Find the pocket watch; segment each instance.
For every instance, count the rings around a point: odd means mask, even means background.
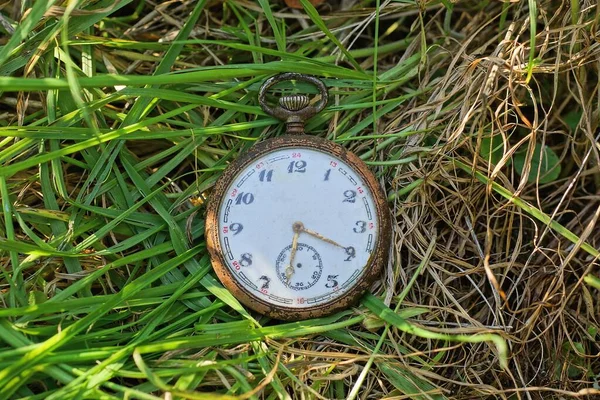
[[[259,102],[265,112],[287,123],[286,134],[263,141],[229,164],[216,183],[208,203],[205,232],[212,265],[220,281],[242,303],[253,310],[277,319],[296,320],[323,316],[350,307],[375,281],[387,263],[391,242],[391,218],[385,195],[367,166],[353,153],[332,141],[304,134],[304,122],[325,108],[329,93],[323,82],[312,76],[294,73],[283,73],[267,79],[259,90]],[[321,97],[314,105],[308,96],[295,94],[280,97],[278,106],[269,105],[266,98],[267,91],[281,81],[303,81],[316,85]]]

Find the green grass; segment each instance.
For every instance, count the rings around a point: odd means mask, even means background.
[[[24,1],[22,10],[10,2],[1,6],[0,97],[0,399],[235,399],[374,399],[389,398],[438,399],[507,398],[525,390],[533,396],[596,394],[600,374],[599,269],[597,141],[593,129],[597,124],[597,49],[581,39],[592,33],[597,10],[570,1],[566,15],[549,0],[514,3],[425,1],[361,1],[344,10],[338,1],[316,7],[303,0],[304,11],[292,12],[280,2],[193,2],[151,3],[134,0],[73,1],[69,2]],[[248,311],[214,276],[204,238],[204,212],[213,185],[229,162],[259,141],[283,133],[282,124],[264,114],[257,103],[257,90],[266,78],[280,72],[310,73],[322,78],[330,89],[330,104],[307,124],[308,131],[336,142],[357,153],[372,169],[387,193],[395,224],[393,260],[372,289],[355,307],[325,318],[283,323]],[[549,178],[539,165],[561,168]]]

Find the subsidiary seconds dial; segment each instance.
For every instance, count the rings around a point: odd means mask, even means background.
[[[319,280],[322,274],[323,266],[320,255],[315,248],[303,243],[297,243],[297,245],[292,244],[283,249],[276,261],[276,267],[277,275],[281,282],[287,287],[298,291],[307,289],[315,285]]]

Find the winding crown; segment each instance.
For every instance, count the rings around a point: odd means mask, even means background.
[[[287,95],[289,96],[284,96],[279,99],[279,103],[281,107],[287,110],[292,111],[297,111],[301,110],[305,108],[309,105],[310,101],[309,97],[304,95]]]

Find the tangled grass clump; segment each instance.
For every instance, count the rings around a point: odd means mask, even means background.
[[[0,398],[45,399],[85,398],[416,399],[504,399],[593,398],[600,395],[600,233],[599,61],[598,28],[600,12],[595,2],[534,0],[505,2],[427,0],[325,1],[315,7],[302,0],[303,9],[290,9],[281,1],[198,1],[76,0],[7,2],[0,11],[0,189],[3,212],[0,231]],[[355,151],[370,167],[386,191],[395,222],[392,263],[370,293],[356,307],[325,318],[286,324],[250,313],[214,278],[203,237],[205,201],[225,165],[259,140],[282,133],[282,126],[262,113],[256,98],[260,83],[277,72],[312,73],[325,80],[332,98],[328,107],[308,123],[308,130]]]

